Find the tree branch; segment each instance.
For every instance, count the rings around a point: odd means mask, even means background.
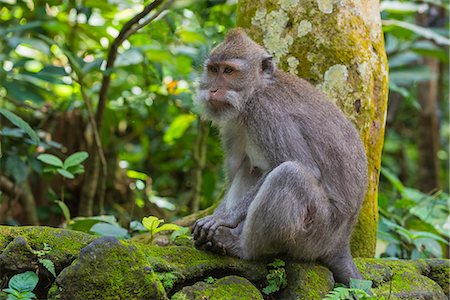
[[[118,35],[111,45],[108,54],[105,73],[104,73],[99,94],[99,99],[95,119],[100,131],[102,123],[103,114],[106,104],[108,91],[111,79],[110,69],[113,67],[118,54],[118,48],[127,38],[152,21],[162,13],[173,1],[173,0],[168,1],[163,7],[150,18],[139,24],[139,22],[143,19],[152,11],[162,4],[165,0],[156,0],[143,8],[142,12],[141,12],[128,21],[123,27]]]

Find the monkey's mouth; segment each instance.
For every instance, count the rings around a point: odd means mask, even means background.
[[[226,101],[214,99],[209,99],[208,102],[209,107],[213,110],[216,111],[224,110],[232,106],[230,104]]]

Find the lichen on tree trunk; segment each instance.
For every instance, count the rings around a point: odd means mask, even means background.
[[[384,135],[388,86],[388,71],[379,11],[379,0],[360,0],[270,0],[264,1],[240,0],[238,4],[237,25],[248,29],[250,36],[263,45],[274,57],[280,67],[309,81],[329,96],[343,111],[358,129],[367,152],[369,177],[368,189],[358,222],[353,233],[351,248],[354,256],[373,257],[375,253],[378,216],[377,197],[380,161]]]

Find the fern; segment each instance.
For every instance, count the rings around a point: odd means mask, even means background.
[[[56,279],[56,272],[54,264],[50,259],[38,259],[38,261],[53,275]]]

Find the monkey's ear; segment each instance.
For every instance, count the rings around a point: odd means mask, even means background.
[[[273,74],[275,67],[272,56],[268,56],[268,57],[263,58],[261,65],[262,72],[267,76],[271,76]]]

